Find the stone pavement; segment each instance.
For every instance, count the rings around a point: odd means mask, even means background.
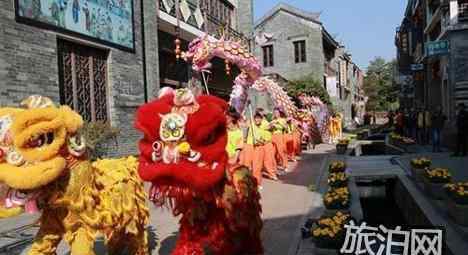
[[[300,251],[301,242],[300,229],[311,212],[320,211],[322,207],[321,195],[317,192],[309,191],[309,185],[312,184],[318,187],[318,182],[322,175],[321,171],[328,155],[334,151],[334,146],[326,145],[320,145],[313,151],[304,153],[302,159],[296,163],[290,163],[294,171],[282,177],[280,182],[265,180],[263,184],[264,189],[261,191],[263,212],[262,217],[264,221],[263,237],[265,249],[265,254],[278,255],[294,255]],[[152,249],[152,254],[166,255],[170,253],[177,239],[178,219],[172,216],[168,209],[158,209],[151,205],[150,245]],[[35,217],[22,216],[18,218],[0,221],[0,247],[5,238],[2,237],[1,232],[32,223]],[[29,246],[23,247],[17,252],[0,253],[2,255],[26,254]],[[101,240],[96,245],[96,251],[98,255],[106,253]],[[58,250],[57,255],[69,254],[67,246],[62,243]]]

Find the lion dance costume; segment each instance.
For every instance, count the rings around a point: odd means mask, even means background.
[[[138,109],[135,126],[145,135],[139,143],[140,155],[139,173],[143,180],[151,182],[150,199],[158,206],[169,205],[175,215],[181,215],[180,226],[180,235],[172,255],[233,254],[263,254],[260,233],[262,225],[260,213],[259,195],[255,179],[245,167],[228,166],[228,157],[225,149],[227,141],[226,119],[227,103],[213,96],[202,95],[195,97],[189,90],[181,89],[142,106]]]
[[[70,246],[72,255],[94,255],[93,246],[97,236],[103,236],[110,253],[120,252],[125,246],[133,254],[148,254],[147,233],[145,228],[148,223],[149,213],[145,200],[146,196],[142,182],[137,173],[137,159],[132,157],[119,159],[104,159],[93,163],[87,160],[85,141],[78,133],[83,124],[81,116],[66,106],[56,107],[50,99],[38,96],[33,96],[22,102],[22,108],[0,108],[0,182],[9,186],[5,206],[9,208],[25,207],[29,210],[35,210],[35,201],[42,212],[40,220],[40,227],[29,254],[45,255],[56,254],[56,248],[63,237]]]

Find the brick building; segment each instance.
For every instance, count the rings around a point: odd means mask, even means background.
[[[142,5],[152,6],[154,1],[130,1],[134,20],[129,19],[133,27],[133,41],[127,47],[77,31],[72,31],[76,25],[65,17],[63,21],[68,22],[69,28],[49,18],[60,14],[54,13],[53,8],[62,8],[65,16],[69,9],[77,9],[70,3],[57,7],[58,1],[31,1],[43,6],[20,6],[16,0],[0,1],[0,105],[17,105],[21,99],[32,94],[39,94],[50,97],[56,102],[69,105],[82,114],[87,121],[101,120],[106,121],[121,129],[122,134],[119,138],[115,153],[120,154],[134,152],[135,142],[139,137],[131,125],[136,107],[145,102],[145,95],[153,94],[158,82],[158,78],[154,69],[158,63],[157,55],[150,53],[151,48],[143,49],[144,45],[150,45],[149,41],[145,43],[143,39],[143,31],[148,36],[155,35],[157,30],[156,21],[151,13],[143,13],[150,19],[146,21],[145,31],[142,30]],[[88,18],[83,11],[72,17],[78,20]],[[86,26],[100,26],[100,20],[93,24],[86,20]],[[113,18],[112,12],[114,7],[110,7],[107,21]],[[104,24],[111,29],[119,29],[112,27],[112,23]],[[91,13],[97,19],[97,13]],[[52,3],[49,8],[46,3]],[[86,6],[81,4],[80,9]],[[33,12],[27,9],[31,7]]]
[[[467,67],[468,61],[468,0],[409,0],[405,14],[400,27],[397,28],[396,37],[398,72],[397,82],[401,87],[401,99],[404,107],[425,107],[433,109],[439,106],[452,121],[456,113],[456,104],[461,103],[468,104],[468,71]]]
[[[227,26],[231,33],[240,36],[242,32],[248,35],[252,33],[252,0],[186,0],[172,1],[162,0],[82,1],[44,0],[23,1],[17,0],[1,0],[0,5],[0,105],[17,105],[20,100],[31,94],[39,94],[50,97],[57,102],[69,105],[84,116],[87,121],[105,120],[122,131],[118,139],[118,145],[110,149],[111,154],[131,154],[136,152],[136,145],[139,135],[133,128],[134,113],[138,106],[153,98],[161,86],[178,86],[191,77],[190,67],[185,63],[177,63],[173,54],[176,26],[186,46],[188,41],[207,32],[212,33],[222,25]],[[211,84],[215,84],[224,71],[224,63],[216,59]],[[225,95],[232,84],[225,83],[218,89],[213,86],[214,91],[221,91],[220,95]],[[176,2],[181,10],[175,13]],[[178,23],[175,16],[179,16]]]
[[[342,45],[333,38],[319,19],[319,13],[312,13],[294,7],[284,3],[279,3],[256,22],[255,27],[256,40],[257,44],[254,51],[256,56],[263,64],[265,74],[282,77],[286,80],[300,79],[310,75],[320,82],[327,90],[336,109],[344,114],[346,127],[352,125],[352,120],[354,116],[362,117],[364,109],[363,105],[364,97],[362,87],[362,72],[357,65],[353,63],[351,57]],[[269,103],[258,100],[260,105],[269,105]]]

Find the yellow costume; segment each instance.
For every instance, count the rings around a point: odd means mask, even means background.
[[[339,125],[340,121],[339,121],[338,117],[330,117],[329,123],[330,139],[331,140],[330,143],[337,143],[339,138],[340,129]]]
[[[5,154],[0,159],[0,182],[21,193],[35,194],[35,198],[43,205],[40,221],[41,225],[29,254],[34,255],[56,254],[56,248],[63,237],[70,246],[72,255],[94,255],[93,247],[96,236],[103,235],[110,253],[120,252],[126,246],[132,254],[148,254],[146,226],[149,218],[149,211],[146,205],[146,196],[143,184],[137,173],[137,159],[133,157],[118,159],[105,159],[92,163],[86,159],[85,141],[77,134],[83,123],[82,117],[66,106],[56,107],[49,99],[33,95],[22,103],[25,109],[15,108],[0,108],[0,147]]]
[[[234,129],[228,130],[228,141],[226,145],[226,150],[230,159],[235,157],[238,150],[242,149],[243,145],[243,136],[242,131],[239,127]]]

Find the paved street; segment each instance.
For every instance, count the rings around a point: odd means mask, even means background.
[[[282,178],[281,182],[275,182],[268,180],[264,180],[264,188],[261,192],[262,197],[263,215],[264,222],[263,237],[265,249],[265,254],[280,255],[292,255],[297,253],[300,245],[300,228],[311,211],[313,211],[321,206],[320,194],[309,191],[309,184],[315,185],[320,175],[320,170],[328,154],[333,151],[333,147],[328,145],[321,145],[313,152],[304,153],[302,160],[296,163],[291,163],[291,167],[295,170]],[[170,253],[177,239],[178,219],[172,216],[169,210],[165,209],[157,209],[151,204],[151,239],[150,244],[153,248],[152,254],[166,255]],[[12,220],[6,221],[0,221],[0,232],[22,226],[31,223],[32,219],[23,215],[14,222]],[[96,249],[98,254],[105,254],[105,250],[101,242],[97,242]],[[62,243],[57,254],[68,254],[68,247]],[[0,246],[13,241],[0,237]],[[25,254],[30,247],[23,247],[21,254]],[[16,254],[12,252],[7,254]]]
[[[321,203],[319,194],[309,191],[308,186],[315,183],[320,174],[320,170],[323,162],[329,152],[334,151],[332,146],[324,145],[320,145],[313,153],[305,153],[302,160],[296,163],[291,164],[295,171],[281,178],[282,182],[276,182],[268,180],[264,180],[264,189],[261,191],[264,223],[263,236],[265,250],[265,254],[278,255],[292,255],[296,253],[300,237],[299,229],[303,224],[308,213],[315,206]],[[153,254],[165,255],[169,253],[173,246],[176,239],[177,227],[178,229],[177,221],[167,210],[153,209],[151,216],[153,225],[156,228],[158,244]]]

